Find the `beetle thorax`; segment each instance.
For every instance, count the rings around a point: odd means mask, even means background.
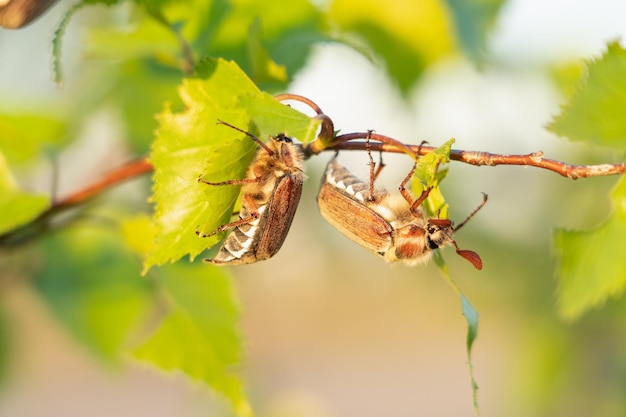
[[[273,156],[266,153],[260,153],[258,159],[254,162],[260,172],[264,172],[279,178],[289,174],[301,174],[303,170],[302,156],[296,145],[291,142],[291,139],[279,136],[279,139],[271,138],[267,145],[273,151]]]

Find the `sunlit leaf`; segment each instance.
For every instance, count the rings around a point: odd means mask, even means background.
[[[572,320],[579,317],[590,309],[602,305],[611,297],[618,297],[622,295],[626,286],[626,258],[624,254],[624,238],[626,234],[626,179],[622,178],[612,193],[613,211],[609,218],[595,229],[587,231],[571,231],[560,229],[555,230],[554,238],[558,261],[557,274],[559,285],[557,296],[559,313],[565,319]]]
[[[133,330],[137,330],[141,321],[145,319],[152,306],[151,291],[147,280],[140,277],[138,264],[131,254],[123,250],[119,243],[120,236],[103,228],[92,228],[84,225],[79,229],[70,229],[46,239],[43,245],[44,260],[35,278],[34,283],[41,296],[54,314],[72,334],[78,340],[92,352],[106,361],[114,362],[118,357],[124,345],[130,341]]]
[[[626,150],[626,120],[623,116],[623,110],[626,106],[626,51],[618,42],[613,42],[608,45],[607,50],[602,56],[587,63],[587,71],[579,83],[577,91],[563,108],[562,112],[554,118],[548,128],[557,134],[568,138]]]
[[[242,345],[238,331],[239,310],[230,285],[230,277],[226,275],[225,270],[217,267],[206,265],[182,267],[175,265],[159,269],[160,282],[168,297],[169,303],[169,310],[164,320],[148,340],[133,351],[137,358],[148,361],[165,370],[180,370],[195,379],[203,381],[225,397],[239,416],[250,416],[251,412],[240,377],[235,372],[235,368],[241,360]]]
[[[430,153],[421,157],[417,161],[416,168],[413,176],[412,189],[414,196],[419,197],[424,190],[428,187],[433,187],[423,205],[429,215],[436,215],[441,218],[447,218],[448,214],[448,207],[438,185],[448,171],[441,167],[450,161],[450,156],[451,147],[456,140],[451,139]]]
[[[270,96],[261,93],[245,74],[232,62],[219,60],[207,62],[197,70],[199,77],[185,80],[180,89],[180,95],[187,109],[182,113],[173,113],[167,108],[159,117],[159,126],[151,157],[155,167],[153,200],[156,204],[155,221],[159,228],[154,252],[147,259],[145,268],[176,260],[189,253],[191,259],[217,242],[220,236],[201,239],[195,234],[196,228],[207,234],[229,220],[240,186],[211,186],[197,182],[199,177],[215,182],[243,178],[257,146],[251,139],[239,132],[226,126],[216,124],[219,119],[251,132],[262,138],[282,132],[303,141],[313,140],[318,123],[303,114],[277,102]]]

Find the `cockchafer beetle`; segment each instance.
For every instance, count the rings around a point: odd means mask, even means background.
[[[370,154],[370,180],[368,184],[358,179],[347,169],[339,164],[335,155],[327,165],[318,197],[318,203],[321,214],[327,221],[347,237],[368,250],[384,258],[386,262],[401,262],[410,266],[426,262],[432,254],[433,250],[449,245],[454,245],[457,254],[469,261],[477,270],[482,269],[482,260],[478,254],[469,250],[460,250],[452,235],[457,231],[485,205],[488,196],[484,194],[483,201],[465,220],[455,227],[449,219],[428,218],[420,207],[421,203],[426,199],[431,189],[427,187],[416,200],[405,187],[410,180],[415,169],[415,165],[399,186],[400,194],[391,194],[385,190],[375,189],[373,183],[380,169],[374,174],[372,158]]]
[[[227,230],[233,229],[222,245],[217,255],[212,259],[205,259],[205,262],[220,265],[226,264],[230,265],[247,264],[271,258],[279,251],[288,233],[301,196],[303,182],[305,178],[303,170],[303,156],[298,146],[287,136],[280,134],[265,143],[252,134],[222,121],[217,122],[244,133],[259,145],[255,158],[248,169],[245,178],[220,182],[210,182],[198,177],[198,182],[214,186],[241,185],[241,207],[238,220],[221,226],[209,234],[203,234],[197,229],[196,234],[201,237],[208,237]]]

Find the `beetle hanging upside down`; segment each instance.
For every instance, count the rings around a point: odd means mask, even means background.
[[[402,262],[410,266],[426,262],[432,254],[433,250],[452,244],[459,255],[466,259],[478,270],[482,269],[482,260],[478,254],[469,250],[460,250],[452,236],[488,201],[485,193],[483,201],[464,221],[455,227],[449,219],[428,218],[420,207],[421,203],[426,199],[431,189],[427,188],[416,200],[405,187],[413,175],[415,165],[400,185],[400,194],[391,194],[384,190],[374,190],[373,183],[377,175],[373,170],[373,162],[370,155],[371,169],[369,185],[360,180],[344,167],[339,164],[336,156],[328,163],[318,197],[320,212],[325,219],[347,237],[370,251],[382,257],[388,262]]]

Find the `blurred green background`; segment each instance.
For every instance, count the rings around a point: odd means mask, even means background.
[[[626,34],[626,4],[616,0],[590,2],[511,0],[506,2],[436,1],[366,1],[296,2],[292,5],[250,2],[196,2],[200,16],[203,3],[217,20],[221,6],[232,17],[211,34],[211,19],[183,26],[196,51],[236,60],[263,89],[301,94],[317,102],[344,133],[371,129],[414,145],[426,140],[435,146],[456,137],[454,148],[508,154],[544,151],[546,157],[577,164],[619,162],[614,152],[558,138],[543,128],[560,109],[582,69],[582,59],[600,55],[608,42]],[[466,327],[456,295],[432,265],[413,268],[389,266],[346,239],[320,218],[315,202],[320,177],[329,154],[307,161],[308,177],[300,207],[283,249],[272,260],[229,270],[241,308],[245,358],[240,367],[253,405],[259,416],[347,417],[472,415],[472,397],[465,349]],[[453,162],[443,187],[453,219],[460,220],[480,202],[482,191],[490,195],[489,204],[456,236],[460,247],[480,253],[485,266],[479,273],[450,249],[443,251],[453,277],[480,314],[479,336],[472,352],[482,416],[626,416],[626,313],[623,301],[612,301],[572,323],[559,319],[554,296],[557,287],[551,238],[553,228],[592,229],[611,211],[607,195],[617,178],[569,180],[547,171],[520,167],[475,167]],[[137,323],[157,291],[154,277],[140,278],[141,262],[124,243],[117,228],[122,218],[148,211],[149,181],[144,177],[110,191],[91,204],[80,221],[33,244],[0,252],[0,359],[0,416],[183,416],[230,415],[223,403],[202,384],[192,383],[181,373],[162,373],[120,352],[142,334]],[[175,89],[182,75],[176,68],[176,38],[151,26],[130,3],[83,9],[68,26],[61,51],[65,77],[62,89],[52,83],[51,40],[70,2],[62,1],[32,25],[16,31],[0,30],[0,147],[20,186],[29,192],[66,194],[86,185],[113,168],[148,151],[156,123],[152,117],[168,100],[174,109],[181,108]],[[276,62],[286,66],[289,81],[255,68],[248,30],[260,16],[262,42]],[[410,167],[406,158],[389,155],[380,182],[393,189]],[[343,152],[340,160],[362,178],[368,174],[365,154]],[[154,273],[174,276],[185,273],[185,266]],[[206,265],[189,266],[198,275]]]

